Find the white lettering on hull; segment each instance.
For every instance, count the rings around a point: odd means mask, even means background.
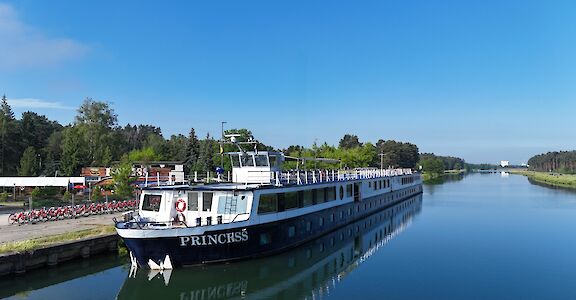
[[[198,236],[183,236],[179,237],[181,247],[192,246],[204,246],[209,245],[228,244],[233,243],[244,242],[248,241],[249,236],[245,228],[242,231],[230,232],[225,233],[213,234]]]

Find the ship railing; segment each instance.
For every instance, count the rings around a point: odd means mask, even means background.
[[[391,177],[395,176],[408,175],[412,174],[412,169],[402,169],[364,169],[342,170],[294,170],[271,172],[271,180],[274,185],[302,185],[319,183],[330,182],[355,180],[372,178]]]
[[[163,229],[179,227],[195,227],[208,226],[222,224],[226,224],[244,221],[248,219],[250,213],[240,213],[229,216],[234,218],[230,218],[226,219],[223,215],[212,216],[200,217],[195,218],[191,221],[180,220],[168,221],[149,221],[135,220],[123,222],[122,229]],[[121,223],[119,222],[115,222],[116,224]]]

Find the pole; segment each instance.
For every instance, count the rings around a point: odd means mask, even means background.
[[[221,124],[221,134],[220,145],[220,149],[223,149],[224,131],[224,124],[228,123],[226,121],[222,121]],[[223,163],[223,153],[221,153],[221,167],[224,168]]]

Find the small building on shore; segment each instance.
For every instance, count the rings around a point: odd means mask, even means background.
[[[149,162],[143,161],[137,161],[132,163],[132,176],[137,178],[135,184],[140,185],[145,185],[148,181],[152,184],[163,183],[185,183],[184,163],[177,161],[153,161]],[[81,169],[81,175],[85,178],[88,185],[107,185],[110,181],[109,179],[112,175],[113,167],[86,167]]]

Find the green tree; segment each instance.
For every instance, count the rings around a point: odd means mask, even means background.
[[[112,154],[111,150],[109,146],[106,146],[103,153],[102,160],[102,165],[105,166],[110,166],[110,165],[112,161]]]
[[[92,189],[91,193],[91,197],[93,201],[100,201],[103,199],[103,195],[102,194],[103,190],[102,187],[98,186],[94,186]]]
[[[214,173],[214,157],[216,142],[211,138],[209,134],[207,134],[206,139],[200,142],[200,147],[198,163],[198,167],[199,171],[205,172],[209,171]]]
[[[145,164],[149,162],[161,160],[161,156],[157,153],[155,151],[152,147],[146,147],[142,149],[130,151],[123,159],[123,160],[133,162],[142,162]]]
[[[83,136],[80,131],[77,127],[67,127],[64,132],[64,137],[62,149],[62,154],[60,168],[62,175],[68,176],[72,176],[78,173],[82,166],[86,165],[87,160],[87,151],[85,148],[86,143],[84,141]]]
[[[200,148],[200,142],[197,137],[194,128],[191,128],[186,145],[186,156],[185,165],[187,170],[191,175],[194,171],[198,171],[198,166],[197,168],[198,163]]]
[[[186,136],[180,134],[178,135],[172,135],[170,139],[166,143],[167,152],[166,159],[174,161],[185,162],[187,154],[187,140]]]
[[[111,174],[114,181],[114,194],[119,196],[120,198],[124,199],[132,196],[134,188],[131,184],[135,180],[131,177],[132,171],[132,166],[130,162],[125,161],[115,167]]]
[[[359,141],[359,140],[358,136],[349,134],[345,134],[339,143],[339,148],[346,149],[350,149],[358,147],[361,147],[362,145]]]
[[[0,103],[0,176],[4,176],[16,174],[17,165],[20,157],[21,150],[20,146],[21,142],[18,132],[18,122],[15,120],[13,111],[8,103],[5,94]]]
[[[113,142],[113,128],[117,126],[117,116],[108,103],[94,100],[87,97],[78,110],[75,120],[75,124],[80,130],[87,145],[87,154],[88,162],[93,165],[102,165],[105,154],[105,150],[107,146],[111,148],[115,146]]]
[[[159,158],[161,160],[165,159],[165,155],[164,155],[167,151],[167,143],[165,139],[160,135],[154,134],[153,133],[148,135],[145,144],[144,142],[144,147],[147,148],[152,148]]]
[[[20,160],[20,166],[18,170],[18,176],[37,176],[38,165],[37,164],[37,155],[35,150],[33,146],[29,146],[24,152]]]
[[[423,160],[420,163],[424,172],[436,175],[441,174],[444,172],[444,164],[441,159],[435,158],[427,158]]]

